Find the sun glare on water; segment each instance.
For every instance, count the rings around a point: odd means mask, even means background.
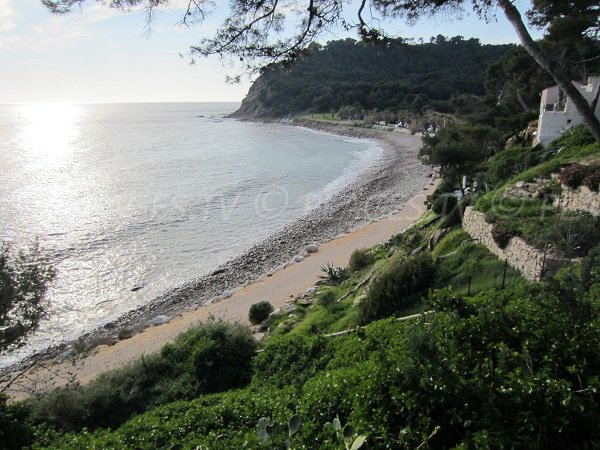
[[[73,152],[73,142],[78,138],[79,130],[78,126],[81,118],[81,107],[75,104],[58,104],[32,104],[22,105],[19,112],[21,117],[22,127],[20,135],[21,147],[30,157],[39,157],[45,159],[59,159]]]

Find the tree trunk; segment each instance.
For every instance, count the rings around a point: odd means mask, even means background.
[[[515,88],[516,95],[519,102],[525,113],[527,113],[531,112],[531,108],[529,108],[522,96],[519,88]]]
[[[570,79],[557,64],[553,62],[545,55],[532,38],[522,20],[521,15],[515,6],[508,0],[498,0],[498,4],[503,10],[508,20],[515,29],[524,48],[543,69],[550,74],[557,84],[566,94],[582,117],[583,121],[590,130],[596,141],[600,142],[600,122],[591,107],[580,92],[573,84]]]

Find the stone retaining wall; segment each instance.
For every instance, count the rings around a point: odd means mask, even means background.
[[[560,210],[573,211],[586,211],[596,217],[600,216],[600,193],[591,191],[587,186],[582,186],[575,190],[572,189],[563,185],[561,194],[554,202],[554,206],[558,207]]]
[[[538,280],[545,274],[553,273],[560,267],[571,261],[551,254],[544,256],[544,252],[528,244],[521,237],[515,237],[511,238],[507,246],[503,249],[496,244],[491,233],[493,225],[486,222],[484,213],[475,211],[472,207],[468,207],[465,211],[463,219],[463,226],[464,230],[486,247],[495,255],[500,259],[507,260],[510,265],[516,269],[527,279],[531,281]]]

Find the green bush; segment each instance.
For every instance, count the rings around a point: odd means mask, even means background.
[[[355,272],[359,271],[373,263],[373,257],[369,250],[363,248],[361,249],[355,249],[350,256],[348,268],[349,268],[350,272]]]
[[[325,308],[328,308],[332,306],[336,302],[337,298],[335,291],[331,289],[327,289],[319,294],[317,300],[319,305]]]
[[[275,310],[269,301],[262,301],[251,305],[249,312],[249,320],[252,324],[256,325],[261,323],[268,318],[270,314]]]
[[[405,308],[416,303],[427,290],[431,279],[434,273],[434,266],[430,254],[423,253],[419,255],[406,258],[398,257],[392,261],[388,268],[377,275],[371,282],[366,299],[359,306],[359,319],[362,323],[366,323],[401,312]]]
[[[457,197],[451,194],[444,194],[437,198],[432,205],[432,211],[438,214],[446,215],[450,213],[455,206],[457,205],[458,201]]]
[[[174,343],[165,345],[161,351],[161,355],[169,364],[180,367],[182,372],[192,363],[196,384],[196,394],[219,391],[241,387],[249,383],[252,376],[252,366],[251,362],[256,352],[256,342],[249,329],[243,325],[221,321],[204,323],[200,326],[179,335]]]
[[[64,430],[77,430],[82,428],[115,427],[131,417],[154,406],[180,399],[191,399],[202,393],[215,392],[242,386],[250,382],[252,371],[251,360],[256,350],[256,343],[248,329],[242,325],[216,321],[204,323],[180,335],[173,343],[165,345],[160,352],[140,359],[120,369],[103,374],[85,386],[73,385],[65,389],[60,389],[30,401],[33,422],[45,423]]]

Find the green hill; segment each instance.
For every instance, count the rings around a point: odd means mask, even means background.
[[[402,40],[391,40],[385,45],[361,42],[350,39],[333,41],[324,46],[315,45],[303,56],[290,65],[273,65],[267,68],[253,84],[235,116],[250,118],[276,118],[305,113],[338,111],[342,106],[355,106],[364,110],[404,110],[416,113],[429,109],[451,113],[455,108],[454,99],[462,94],[480,96],[485,94],[485,79],[487,66],[499,59],[515,45],[482,45],[478,39],[464,39],[459,36],[447,39],[440,35],[429,43],[418,44],[408,43]]]

